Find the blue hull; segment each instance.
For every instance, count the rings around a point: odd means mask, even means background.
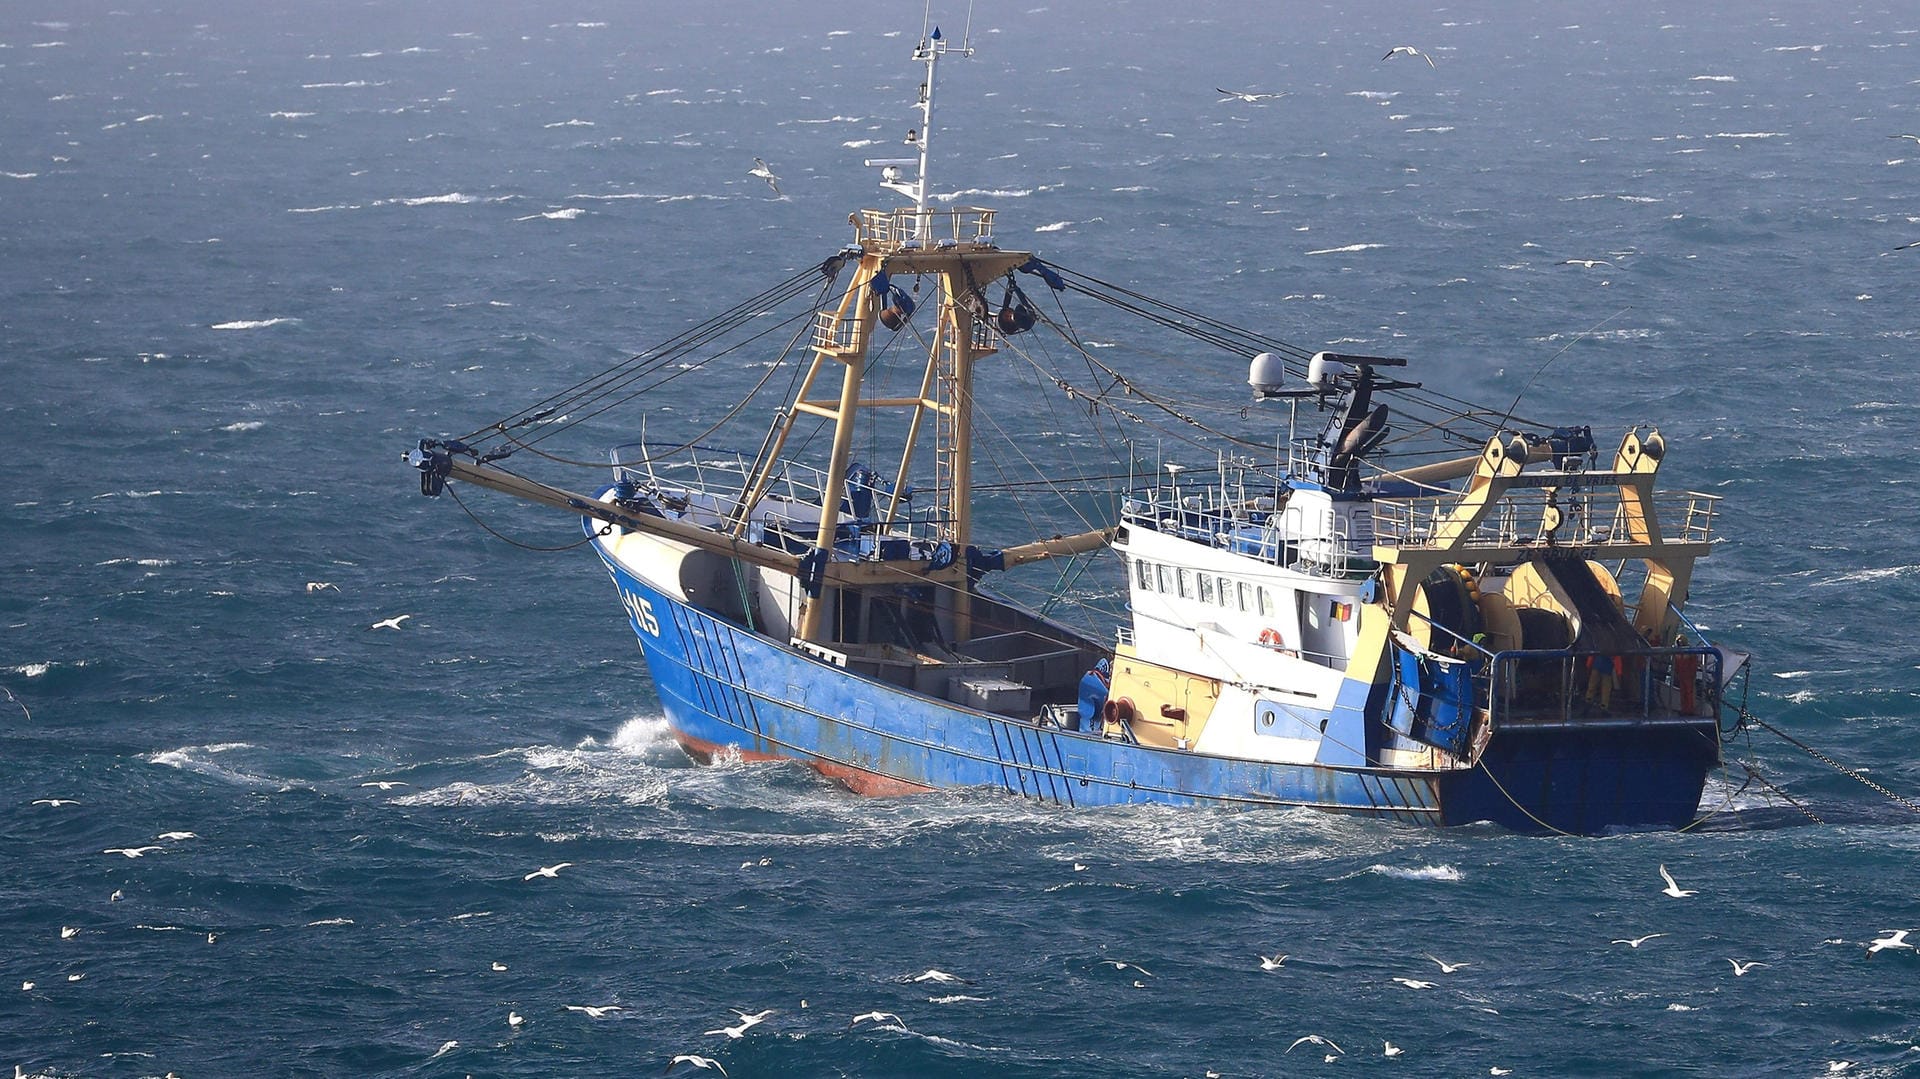
[[[1138,745],[979,711],[860,676],[667,596],[605,556],[675,735],[697,757],[732,751],[744,758],[803,761],[863,793],[899,793],[946,787],[993,787],[1026,798],[1070,806],[1137,804],[1305,807],[1436,826],[1490,821],[1515,830],[1593,833],[1619,829],[1680,827],[1693,819],[1707,771],[1719,760],[1713,725],[1665,731],[1521,732],[1498,735],[1474,769],[1425,770],[1248,761]]]

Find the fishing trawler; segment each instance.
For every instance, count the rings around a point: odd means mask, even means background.
[[[425,495],[481,486],[578,516],[632,626],[675,738],[697,759],[799,760],[867,795],[982,786],[1073,808],[1138,803],[1322,809],[1436,826],[1488,821],[1517,830],[1580,833],[1687,826],[1721,754],[1721,709],[1740,664],[1707,640],[1684,613],[1695,562],[1711,552],[1718,497],[1655,487],[1669,446],[1655,430],[1612,435],[1470,407],[1424,388],[1409,360],[1300,348],[997,244],[993,209],[938,204],[928,183],[936,67],[955,47],[934,29],[913,54],[924,68],[909,156],[867,161],[908,205],[851,214],[852,242],[809,269],[658,347],[464,438],[423,439],[409,455]],[[726,417],[736,419],[777,369],[794,371],[793,391],[742,447],[721,448],[719,430],[617,446],[609,477],[584,493],[508,468],[509,455],[559,462],[539,446],[578,418],[645,395],[698,366],[770,339],[769,327],[794,326],[793,344]],[[1065,354],[1033,382],[1081,415],[1125,429],[1160,420],[1191,462],[1144,461],[1138,438],[1103,441],[1109,476],[977,482],[981,434],[1021,410],[991,407],[1012,381],[984,365],[1001,355],[1038,369]],[[1245,364],[1248,386],[1220,424],[1100,357],[1065,311],[1069,300],[1125,312]],[[1020,601],[1009,584],[1037,565],[1055,568],[1041,601]],[[986,541],[1017,518],[1033,529],[1022,542]],[[1065,510],[1036,512],[1033,493],[1062,489]],[[1019,448],[1065,435],[1008,434]],[[1088,483],[1126,478],[1104,498]]]

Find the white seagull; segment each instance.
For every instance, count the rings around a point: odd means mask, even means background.
[[[705,1031],[703,1035],[724,1035],[731,1040],[742,1038],[747,1030],[765,1020],[768,1015],[772,1014],[772,1009],[768,1009],[756,1014],[751,1014],[735,1009],[741,1020],[737,1025]]]
[[[1618,944],[1624,944],[1636,949],[1649,940],[1665,936],[1667,934],[1661,933],[1653,933],[1641,937],[1629,939],[1613,939],[1609,943]]]
[[[60,930],[60,938],[64,940],[76,937],[80,931],[77,927],[62,926]]]
[[[1667,886],[1662,893],[1675,898],[1689,897],[1698,894],[1696,890],[1681,889],[1663,864],[1659,866],[1660,874]]]
[[[1289,955],[1285,953],[1278,953],[1270,957],[1263,955],[1259,956],[1261,969],[1265,971],[1279,970]]]
[[[398,631],[401,627],[401,623],[413,617],[411,614],[401,614],[371,624],[368,629],[389,629]]]
[[[1613,264],[1607,260],[1595,259],[1576,259],[1570,258],[1561,261],[1560,265],[1577,265],[1589,269],[1599,266],[1605,266],[1611,268]]]
[[[776,196],[783,195],[778,185],[778,178],[763,160],[757,157],[754,160],[754,166],[747,174],[766,180]]]
[[[1429,954],[1424,954],[1425,958],[1436,963],[1444,974],[1451,974],[1472,964],[1464,962],[1456,963],[1449,963]]]
[[[198,838],[196,833],[189,831],[168,831],[158,835],[154,838],[161,840],[174,841],[181,841]]]
[[[1887,137],[1894,139],[1906,139],[1914,141],[1920,145],[1920,135],[1907,133],[1895,134]]]
[[[1882,950],[1893,949],[1912,949],[1916,946],[1906,941],[1909,930],[1882,930],[1887,935],[1870,943],[1867,950],[1870,956]]]
[[[1391,48],[1389,52],[1383,56],[1382,61],[1398,55],[1418,56],[1426,60],[1431,67],[1436,66],[1431,56],[1412,46],[1401,45]]]
[[[504,972],[508,970],[507,965],[494,960],[491,964],[491,969],[495,972]]]
[[[1328,1047],[1339,1053],[1344,1053],[1344,1050],[1330,1040],[1316,1034],[1309,1034],[1295,1040],[1286,1051],[1290,1053],[1293,1049],[1304,1043],[1308,1043]]]
[[[686,1063],[698,1068],[717,1070],[724,1076],[728,1075],[723,1066],[715,1059],[708,1057],[691,1054],[682,1054],[674,1057],[665,1072],[670,1072],[677,1064]]]
[[[101,853],[112,854],[121,854],[129,858],[139,858],[152,851],[164,849],[156,845],[149,845],[133,848],[107,848]]]
[[[338,588],[333,582],[319,581],[310,581],[306,582],[305,589],[308,593],[314,593],[329,590],[339,592]]]
[[[1403,977],[1396,977],[1391,980],[1410,989],[1417,990],[1431,989],[1438,985],[1434,982],[1414,979]]]
[[[376,787],[383,791],[391,790],[397,787],[403,787],[409,785],[402,781],[377,780],[365,782],[359,785],[363,788]]]
[[[541,867],[525,875],[523,880],[530,881],[537,877],[556,878],[560,870],[573,866],[572,862],[562,862],[551,866]]]
[[[904,1021],[894,1013],[876,1010],[856,1016],[849,1023],[850,1027],[857,1025],[861,1022],[870,1020],[879,1023],[887,1021],[904,1028]]]
[[[43,805],[53,807],[57,807],[74,804],[78,804],[76,800],[70,799],[48,798],[34,800],[31,804],[36,805]]]
[[[939,984],[972,984],[964,979],[937,969],[930,968],[923,973],[912,977],[911,982],[925,982],[930,981]]]
[[[1278,99],[1287,96],[1289,92],[1252,92],[1231,90],[1215,87],[1222,96],[1221,101],[1236,100],[1248,103],[1256,103],[1266,100]]]
[[[1736,977],[1743,976],[1756,966],[1768,966],[1764,962],[1756,961],[1749,961],[1744,963],[1728,957],[1727,961],[1731,964]]]
[[[1394,1057],[1402,1054],[1404,1051],[1401,1047],[1395,1046],[1390,1040],[1383,1042],[1383,1055],[1387,1057]]]
[[[623,1010],[622,1006],[615,1004],[600,1006],[564,1005],[564,1010],[582,1013],[593,1019],[601,1019],[610,1013]]]
[[[1119,970],[1132,969],[1146,976],[1150,977],[1154,976],[1151,972],[1135,964],[1114,960],[1101,960],[1101,964],[1112,966]]]
[[[511,1028],[517,1028],[524,1024],[524,1017],[519,1014],[515,1011],[510,1010],[507,1020],[508,1024]]]

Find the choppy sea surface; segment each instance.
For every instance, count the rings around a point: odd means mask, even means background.
[[[47,1077],[656,1075],[686,1053],[746,1076],[1920,1075],[1920,954],[1866,942],[1920,924],[1917,813],[1764,731],[1734,741],[1693,832],[1578,839],[1424,830],[1317,815],[1142,809],[1074,813],[977,791],[866,801],[790,765],[692,766],[671,741],[625,621],[591,555],[528,553],[420,494],[398,458],[419,437],[465,432],[662,339],[836,250],[852,208],[885,204],[860,158],[891,153],[911,119],[919,12],[888,6],[414,2],[78,5],[18,0],[0,14],[0,1065]],[[1428,384],[1557,419],[1663,430],[1668,484],[1724,495],[1720,547],[1695,580],[1694,615],[1754,660],[1752,711],[1900,796],[1918,798],[1920,415],[1914,390],[1919,158],[1920,10],[1888,2],[1467,4],[1411,13],[1367,5],[1045,1],[975,10],[972,59],[942,65],[935,186],[949,199],[998,207],[1000,241],[1304,345],[1409,357]],[[746,364],[654,401],[692,420],[728,407]],[[568,521],[494,506],[500,530],[537,546],[577,539]],[[1219,365],[1220,399],[1243,401],[1242,368]],[[1064,448],[1033,438],[1042,466],[1072,469]],[[759,156],[780,175],[782,197],[747,171]],[[772,1014],[733,1039],[734,1009]],[[1663,864],[1693,896],[1661,894]],[[1290,94],[1248,104],[1217,89]]]

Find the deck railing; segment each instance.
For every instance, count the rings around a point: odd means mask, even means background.
[[[1575,489],[1510,488],[1471,535],[1463,538],[1458,549],[1466,551],[1540,544],[1567,547],[1630,542],[1629,513],[1638,511],[1621,497],[1619,488],[1594,486]],[[1459,502],[1457,494],[1375,500],[1372,507],[1375,542],[1410,549],[1445,549],[1451,546],[1436,539]],[[1650,500],[1664,543],[1709,544],[1720,496],[1693,492],[1656,492]],[[1550,509],[1559,517],[1554,525]]]

